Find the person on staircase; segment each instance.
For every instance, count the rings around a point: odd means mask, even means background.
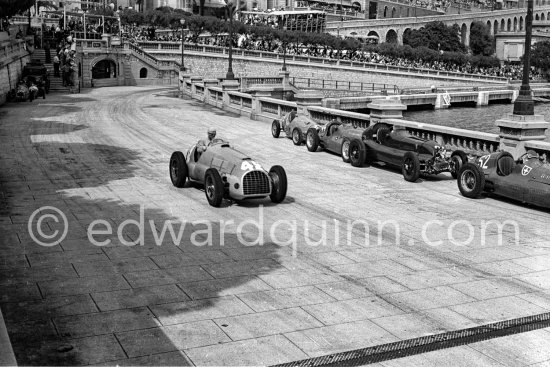
[[[54,56],[53,63],[54,71],[54,75],[55,77],[59,77],[60,75],[59,71],[60,69],[60,60],[58,55],[57,54]]]

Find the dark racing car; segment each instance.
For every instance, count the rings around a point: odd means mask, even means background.
[[[271,131],[274,138],[279,138],[281,131],[283,131],[288,139],[290,137],[295,145],[300,145],[304,142],[308,128],[318,125],[310,117],[303,115],[297,115],[296,111],[292,111],[284,116],[283,118],[275,120],[272,123]]]
[[[517,162],[509,152],[497,152],[481,157],[474,163],[467,163],[459,170],[457,181],[458,187],[462,195],[469,198],[477,198],[483,192],[490,192],[504,197],[546,208],[550,208],[550,165],[545,158],[533,151],[527,151]]]
[[[31,62],[26,64],[23,69],[22,77],[29,77],[29,79],[35,81],[35,84],[38,80],[43,86],[45,93],[49,93],[50,87],[50,78],[49,80],[50,73],[43,63],[38,59],[32,59]]]
[[[349,150],[351,142],[355,139],[360,140],[365,129],[355,127],[350,124],[339,122],[334,120],[325,125],[317,125],[308,129],[306,136],[306,147],[310,152],[314,152],[320,147],[328,151],[341,155],[344,162],[349,163],[350,161]]]
[[[393,167],[400,168],[406,181],[415,182],[422,175],[434,175],[444,172],[450,172],[455,179],[462,164],[468,163],[468,156],[462,151],[458,150],[451,153],[445,150],[440,144],[435,141],[419,138],[412,135],[404,127],[387,125],[381,122],[369,127],[363,132],[361,140],[355,139],[350,142],[349,155],[350,161],[353,166],[361,166],[365,163],[381,162]]]
[[[287,190],[287,176],[283,167],[276,165],[267,170],[248,156],[232,147],[228,142],[221,139],[213,139],[206,151],[200,153],[195,144],[188,151],[185,157],[182,152],[177,151],[172,154],[169,165],[170,178],[174,186],[182,188],[188,179],[197,183],[204,184],[206,197],[210,205],[216,207],[220,206],[224,198],[230,198],[236,200],[255,199],[269,197],[273,203],[280,203],[285,199]]]

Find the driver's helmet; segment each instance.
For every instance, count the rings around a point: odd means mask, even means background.
[[[533,150],[529,150],[525,153],[524,158],[524,159],[528,160],[529,159],[535,158],[539,158],[539,154],[535,151]]]
[[[209,140],[213,140],[215,138],[216,134],[216,129],[212,127],[210,127],[207,132]]]

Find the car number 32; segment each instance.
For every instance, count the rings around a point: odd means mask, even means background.
[[[246,160],[242,162],[241,166],[241,170],[245,171],[262,170],[262,169],[261,165],[251,160]]]

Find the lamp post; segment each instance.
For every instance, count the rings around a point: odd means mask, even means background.
[[[184,30],[185,20],[186,19],[182,18],[180,20],[181,27],[182,25],[181,34],[181,64],[180,69],[183,73],[185,71],[184,60]]]
[[[234,4],[232,0],[225,0],[227,7],[229,18],[230,25],[229,28],[229,33],[228,56],[228,69],[226,75],[226,79],[230,80],[234,80],[235,78],[232,67],[232,50],[233,28],[233,20],[234,8]]]
[[[524,52],[522,85],[520,89],[519,94],[514,103],[513,115],[534,115],[534,102],[531,95],[531,91],[529,83],[530,63],[530,55],[532,32],[533,8],[533,0],[528,0],[528,5],[526,19],[526,30]]]

